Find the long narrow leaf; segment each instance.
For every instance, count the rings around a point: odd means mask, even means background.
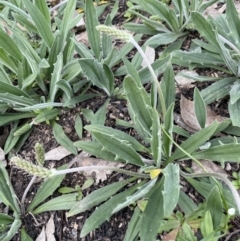
[[[214,123],[208,127],[201,130],[195,134],[194,134],[180,145],[180,147],[188,153],[190,154],[198,148],[203,144],[213,135],[219,124],[218,123]],[[179,149],[177,149],[173,154],[167,161],[169,163],[176,159],[180,159],[187,156]]]
[[[71,210],[67,213],[67,216],[70,217],[77,214],[81,213],[92,208],[97,205],[98,205],[103,202],[110,198],[115,194],[122,188],[130,182],[133,180],[131,179],[129,179],[127,180],[114,183],[113,183],[104,187],[100,188],[97,190],[88,195],[80,201],[73,206],[72,206]]]
[[[96,30],[96,26],[99,25],[98,19],[97,18],[96,11],[94,5],[92,1],[86,1],[86,9],[85,13],[86,19],[86,26],[88,37],[89,43],[97,59],[99,59],[100,55],[100,33]]]
[[[76,147],[74,146],[72,141],[68,138],[64,132],[62,127],[57,123],[54,121],[52,125],[53,129],[53,134],[59,144],[66,148],[67,150],[76,155],[77,155],[78,152],[77,151]]]
[[[29,0],[23,0],[23,2],[27,10],[31,16],[38,30],[40,35],[43,39],[48,48],[51,48],[52,45],[54,40],[53,34],[47,21],[43,15],[35,5]]]

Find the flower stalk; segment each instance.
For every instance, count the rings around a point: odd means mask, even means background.
[[[144,52],[137,42],[136,42],[131,34],[129,34],[122,30],[116,29],[116,28],[103,25],[99,25],[95,28],[99,31],[111,36],[113,36],[122,40],[126,42],[130,42],[134,45],[141,55],[147,65],[148,68],[152,76],[154,85],[156,86],[158,94],[160,99],[160,103],[162,108],[163,117],[165,117],[166,111],[166,107],[164,98],[163,93],[161,89],[156,75],[149,61]],[[157,107],[155,106],[154,106],[155,108]]]
[[[95,166],[89,166],[73,168],[62,170],[50,169],[50,170],[41,166],[30,163],[27,161],[19,157],[12,157],[11,159],[11,163],[13,163],[17,168],[21,169],[30,174],[37,176],[41,178],[46,178],[70,173],[77,172],[100,170],[109,170],[114,171],[128,175],[137,177],[142,178],[149,178],[149,174],[138,173],[118,168],[114,167],[104,166],[99,165]]]

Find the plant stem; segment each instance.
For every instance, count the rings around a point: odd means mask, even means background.
[[[66,3],[70,0],[67,0],[63,1],[58,4],[49,10],[49,12],[51,12],[57,9],[61,6],[65,4],[68,4]]]
[[[36,179],[36,177],[38,176],[34,175],[26,188],[23,194],[20,205],[21,207],[21,212],[24,216],[25,214],[25,206],[24,204],[26,196],[29,190],[33,184]]]
[[[158,81],[157,77],[148,59],[142,49],[139,45],[134,39],[135,38],[131,37],[130,41],[137,49],[143,58],[153,78],[155,85],[156,85],[160,100],[163,114],[163,117],[165,117],[166,111],[166,107],[163,93],[160,87],[160,85]],[[155,108],[157,107],[155,106],[154,106]]]
[[[143,178],[149,178],[149,175],[140,173],[138,173],[114,167],[102,166],[86,166],[84,167],[80,167],[63,170],[59,170],[53,169],[51,170],[52,174],[51,176],[59,175],[76,172],[86,171],[103,170],[109,170],[114,171],[125,174],[132,176]]]
[[[180,172],[182,176],[187,178],[204,177],[214,177],[223,181],[229,188],[232,194],[236,204],[238,210],[238,214],[240,214],[240,197],[236,189],[230,181],[223,175],[219,173],[206,172],[204,173],[198,173],[188,174],[182,171]]]

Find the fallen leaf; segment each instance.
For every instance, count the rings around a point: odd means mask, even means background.
[[[187,99],[182,95],[181,94],[180,107],[181,116],[184,122],[191,128],[197,131],[201,129],[196,117],[194,107],[194,102]],[[205,127],[209,126],[210,125],[215,121],[219,122],[220,123],[227,119],[229,119],[228,118],[218,115],[209,108],[211,107],[207,107],[207,114]]]
[[[162,237],[162,241],[175,241],[177,237],[179,230],[179,228],[177,228],[173,230],[168,233]]]
[[[216,164],[212,161],[206,160],[199,160],[200,162],[206,170],[208,172],[215,173],[219,173],[225,176],[226,177],[228,176],[224,169],[219,165]],[[192,167],[191,167],[194,173],[203,173],[205,172],[197,163],[193,161],[192,163]]]
[[[154,61],[155,59],[155,49],[148,46],[147,45],[145,52],[145,54],[147,58],[151,65]],[[143,58],[143,61],[141,65],[143,68],[147,67],[147,64],[145,60]]]
[[[88,157],[86,158],[80,158],[80,161],[77,162],[77,165],[80,167],[101,165],[102,166],[106,166],[106,169],[110,166],[113,167],[119,168],[124,166],[124,163],[106,161],[102,159]],[[102,170],[94,169],[90,171],[85,171],[83,172],[85,176],[91,176],[94,171],[96,175],[95,178],[97,185],[101,179],[102,182],[103,181],[107,179],[107,175],[109,175],[113,172],[111,170]]]
[[[175,76],[175,80],[177,83],[178,87],[182,88],[187,89],[194,87],[194,85],[192,83],[196,81],[192,79],[191,80],[190,76],[199,76],[196,72],[196,71],[183,70],[181,71]],[[189,75],[189,77],[183,76],[185,75]]]
[[[0,161],[4,160],[5,159],[5,155],[3,150],[4,149],[0,148]]]
[[[60,160],[69,155],[73,153],[70,152],[65,148],[61,146],[57,146],[59,147],[53,149],[46,153],[45,154],[45,160],[58,160],[56,161]]]
[[[35,241],[47,241],[46,238],[45,232],[45,228],[44,225],[41,232]]]
[[[89,42],[88,38],[87,31],[85,31],[75,36],[77,41],[82,43],[86,45],[87,46],[89,46]]]
[[[52,214],[49,220],[46,225],[46,229],[45,234],[46,232],[47,241],[56,241],[55,236],[54,238],[55,227],[53,219],[53,215]]]
[[[217,4],[213,4],[211,5],[205,10],[204,15],[204,16],[208,17],[206,16],[210,16],[214,18],[215,18],[221,14],[221,13],[218,9],[217,10],[218,6]]]

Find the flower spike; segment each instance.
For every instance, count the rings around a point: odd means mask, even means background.
[[[48,169],[41,166],[38,166],[31,163],[19,157],[15,156],[11,158],[11,163],[13,163],[17,168],[21,169],[30,174],[35,175],[42,178],[46,178],[52,176],[52,171]]]
[[[114,27],[111,27],[103,25],[99,25],[95,28],[99,31],[111,36],[115,36],[114,37],[125,41],[126,42],[130,42],[132,38],[132,35],[122,30],[120,30]]]

